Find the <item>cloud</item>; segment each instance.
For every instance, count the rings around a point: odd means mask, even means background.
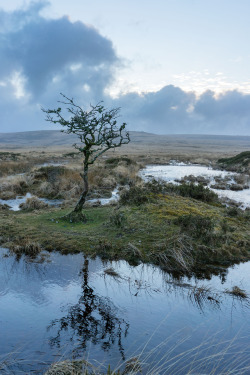
[[[214,134],[235,134],[250,135],[250,94],[241,92],[236,90],[226,91],[222,94],[215,93],[214,89],[207,91],[199,96],[194,93],[172,85],[168,85],[153,92],[144,93],[130,92],[115,99],[108,95],[108,88],[114,81],[114,71],[122,62],[117,56],[111,41],[100,34],[96,29],[81,22],[71,22],[66,16],[58,19],[49,19],[41,16],[41,12],[49,2],[41,0],[32,3],[27,7],[10,12],[0,11],[0,111],[1,115],[0,132],[46,129],[51,128],[51,124],[45,122],[41,107],[50,108],[56,108],[61,92],[70,97],[74,97],[77,103],[83,106],[96,103],[103,99],[108,107],[121,107],[124,121],[128,122],[130,130],[138,130],[161,134],[187,133]],[[190,72],[190,76],[195,75],[198,84],[201,78],[194,72]],[[218,73],[216,80],[224,80],[223,74]],[[212,81],[208,75],[207,82]],[[185,76],[179,79],[184,80]]]
[[[127,118],[132,130],[133,129],[161,134],[215,134],[250,135],[250,94],[244,94],[235,90],[233,91],[227,91],[218,96],[213,91],[208,91],[197,97],[194,92],[187,92],[175,86],[169,85],[156,92],[139,95],[135,93],[131,93],[118,98],[115,102],[117,106],[121,106],[123,110],[124,118]]]
[[[38,104],[46,106],[55,102],[61,91],[70,96],[81,97],[82,101],[87,98],[89,102],[99,100],[103,95],[103,91],[112,80],[114,67],[120,62],[116,54],[111,41],[100,34],[96,29],[81,22],[71,22],[66,16],[58,19],[46,19],[40,15],[41,10],[49,3],[45,1],[32,2],[29,7],[11,12],[0,11],[0,55],[1,63],[0,67],[1,107],[13,108],[10,117],[14,119],[13,112],[20,112],[20,104],[26,104],[28,110],[33,102],[33,112]],[[3,126],[11,126],[11,121],[1,124],[1,131],[8,129],[2,129]]]

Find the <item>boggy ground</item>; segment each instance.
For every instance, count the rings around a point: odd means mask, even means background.
[[[24,195],[28,192],[34,195],[42,198],[57,199],[63,199],[66,201],[70,201],[78,199],[83,188],[83,181],[80,175],[82,171],[82,159],[77,154],[73,153],[63,155],[59,157],[47,160],[47,165],[39,165],[39,161],[35,158],[29,161],[29,168],[25,173],[17,175],[7,176],[0,178],[0,199],[6,200],[15,198],[18,195]],[[99,161],[89,170],[89,183],[90,187],[89,194],[89,198],[109,197],[112,191],[118,184],[122,186],[133,183],[139,180],[138,173],[141,165],[135,162],[134,159],[126,157],[109,157]],[[4,161],[0,166],[0,175],[9,170],[11,174],[15,170],[22,170],[23,163],[22,159],[14,161]],[[66,159],[67,155],[73,155],[73,157]],[[16,165],[13,169],[13,163]]]
[[[17,253],[36,254],[42,249],[60,251],[64,253],[81,252],[93,256],[98,255],[107,259],[124,259],[132,263],[149,262],[160,266],[166,270],[190,274],[197,271],[202,273],[215,266],[227,266],[233,263],[250,259],[250,221],[249,214],[236,209],[228,209],[220,205],[214,193],[210,196],[207,189],[200,186],[198,192],[188,185],[179,192],[171,185],[155,183],[132,187],[122,193],[121,200],[118,205],[85,208],[84,212],[88,219],[86,223],[73,224],[65,221],[62,217],[70,211],[69,207],[61,209],[55,208],[49,208],[27,212],[23,211],[15,212],[3,210],[0,216],[1,236],[1,244]],[[190,197],[191,194],[196,195],[196,199]]]
[[[82,251],[93,256],[99,255],[107,259],[125,259],[132,263],[145,262],[156,264],[169,271],[188,273],[198,271],[202,273],[210,267],[227,266],[233,263],[250,259],[249,213],[244,213],[236,208],[227,209],[220,204],[215,194],[200,184],[198,187],[189,182],[179,187],[166,184],[153,183],[144,185],[138,176],[138,170],[148,163],[165,163],[175,158],[181,161],[196,161],[206,164],[208,156],[184,152],[178,156],[171,153],[159,154],[149,150],[148,154],[133,155],[108,153],[91,168],[89,176],[90,188],[89,198],[108,196],[118,183],[123,191],[119,204],[100,207],[86,207],[84,211],[88,219],[86,223],[71,224],[61,219],[73,208],[82,188],[82,181],[80,176],[82,160],[78,153],[65,151],[28,151],[19,153],[5,152],[1,155],[0,175],[4,176],[22,171],[24,175],[0,179],[0,198],[7,199],[29,192],[39,197],[54,198],[64,198],[63,208],[40,207],[34,202],[23,211],[13,212],[2,206],[0,210],[1,245],[10,248],[17,253],[36,254],[42,249],[59,251],[66,253]],[[58,166],[49,165],[41,167],[41,163],[66,163]],[[215,163],[216,155],[211,153],[210,162]]]

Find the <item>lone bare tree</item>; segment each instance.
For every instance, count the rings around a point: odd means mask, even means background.
[[[122,122],[121,126],[117,124],[117,119],[121,108],[106,109],[101,102],[94,106],[90,105],[90,110],[86,111],[84,110],[71,99],[61,93],[61,94],[65,101],[58,102],[63,104],[70,115],[68,119],[63,116],[61,107],[54,109],[41,109],[47,114],[46,121],[61,125],[66,129],[60,130],[68,134],[72,133],[78,136],[81,144],[74,144],[74,147],[82,153],[84,157],[83,164],[83,173],[80,174],[83,179],[84,187],[81,195],[74,209],[67,217],[71,221],[85,221],[86,217],[82,213],[83,205],[84,205],[89,188],[88,177],[89,166],[93,164],[97,158],[110,149],[118,147],[124,144],[128,144],[130,141],[129,133],[125,129],[127,124]]]

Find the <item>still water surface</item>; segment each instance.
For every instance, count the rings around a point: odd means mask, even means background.
[[[180,180],[186,176],[190,176],[191,175],[195,177],[202,176],[209,180],[208,187],[209,187],[215,183],[215,178],[220,176],[223,178],[228,177],[232,179],[232,182],[234,182],[233,176],[238,174],[231,172],[219,170],[216,170],[206,166],[187,164],[182,163],[178,164],[179,163],[170,165],[148,165],[144,169],[140,171],[140,176],[145,180],[149,180],[152,178],[158,179],[166,181],[170,183],[176,183],[176,180]],[[225,197],[240,203],[240,207],[244,209],[250,207],[250,181],[248,175],[248,188],[240,191],[233,191],[229,189],[224,190],[220,189],[211,189],[220,197]]]
[[[111,364],[114,369],[132,356],[140,354],[144,373],[173,374],[187,374],[191,368],[190,374],[222,374],[231,369],[233,374],[249,374],[250,358],[249,338],[250,334],[250,314],[248,301],[239,300],[223,292],[237,285],[250,293],[250,262],[238,265],[222,271],[220,276],[211,276],[210,280],[187,279],[175,280],[168,274],[155,267],[148,265],[130,266],[124,261],[108,263],[104,264],[100,259],[90,260],[81,255],[63,255],[51,252],[43,263],[31,261],[25,258],[18,259],[9,255],[7,249],[0,249],[0,363],[5,361],[1,373],[33,373],[42,374],[50,363],[65,358],[78,358],[83,356],[92,362],[104,365]],[[212,287],[204,299],[196,300],[193,296],[191,287],[196,285]],[[120,274],[116,277],[105,274],[104,270],[111,266]]]

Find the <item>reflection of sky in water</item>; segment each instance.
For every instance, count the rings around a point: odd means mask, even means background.
[[[18,211],[20,210],[19,205],[26,202],[27,198],[31,198],[32,194],[28,193],[24,196],[18,196],[14,199],[4,200],[0,199],[0,204],[6,204],[11,207],[10,209],[14,211]],[[101,205],[105,205],[111,203],[109,202],[114,202],[118,200],[119,198],[118,188],[115,188],[111,194],[111,198],[100,198],[87,200],[90,202],[100,202]],[[49,204],[49,205],[54,206],[60,205],[62,202],[62,200],[54,199],[38,198],[42,201]]]
[[[6,204],[11,207],[10,209],[14,211],[18,211],[20,210],[19,205],[26,202],[27,198],[31,198],[32,196],[32,194],[28,193],[24,196],[18,196],[14,199],[4,200],[0,199],[0,204]],[[38,198],[42,201],[52,206],[60,205],[62,202],[62,200],[54,199]]]
[[[197,165],[188,165],[180,164],[182,165],[175,164],[177,165],[150,165],[143,169],[140,173],[142,178],[147,179],[154,177],[156,179],[161,179],[175,184],[175,180],[179,180],[186,176],[192,175],[196,177],[201,176],[210,178],[210,184],[214,184],[214,177],[220,176],[223,178],[227,176],[232,176],[236,173],[225,171],[215,170],[208,167]],[[224,197],[229,198],[238,202],[243,203],[242,208],[250,207],[250,189],[245,189],[241,191],[221,190],[217,189],[213,189],[220,197]]]
[[[27,359],[26,369],[41,368],[40,361],[55,361],[55,355],[64,355],[70,358],[70,353],[78,346],[82,338],[77,336],[72,328],[60,331],[59,345],[49,346],[50,340],[57,336],[61,320],[68,316],[70,310],[76,306],[83,291],[82,285],[85,275],[88,285],[87,291],[95,294],[89,299],[97,304],[101,301],[106,301],[116,319],[124,320],[129,325],[127,337],[124,333],[124,329],[121,325],[121,342],[127,358],[145,346],[145,355],[158,345],[162,344],[147,362],[149,363],[167,353],[177,342],[177,347],[173,350],[172,357],[191,347],[199,345],[207,340],[216,345],[223,340],[229,340],[237,335],[235,342],[242,352],[246,349],[250,331],[248,323],[250,316],[246,304],[241,302],[222,292],[227,288],[238,285],[250,293],[250,283],[249,279],[250,263],[241,264],[229,269],[223,285],[219,276],[213,276],[211,280],[182,279],[187,284],[210,285],[217,291],[220,301],[219,306],[206,299],[201,309],[189,297],[190,287],[183,288],[172,283],[173,279],[167,274],[155,267],[148,265],[130,266],[124,261],[103,264],[99,258],[89,261],[87,275],[81,273],[85,261],[81,254],[63,256],[57,253],[50,254],[49,262],[41,263],[27,263],[23,258],[18,262],[12,257],[2,257],[4,251],[2,249],[0,263],[0,315],[1,329],[0,356],[16,350],[21,352],[15,357]],[[117,336],[108,352],[103,350],[101,341],[96,343],[87,342],[86,353],[90,360],[114,364],[122,360]],[[116,278],[103,273],[104,269],[113,266],[120,276]],[[94,318],[99,318],[100,314],[96,310],[92,313]],[[227,358],[221,364],[226,367]],[[55,326],[48,328],[54,320]],[[74,337],[70,343],[69,337]]]

